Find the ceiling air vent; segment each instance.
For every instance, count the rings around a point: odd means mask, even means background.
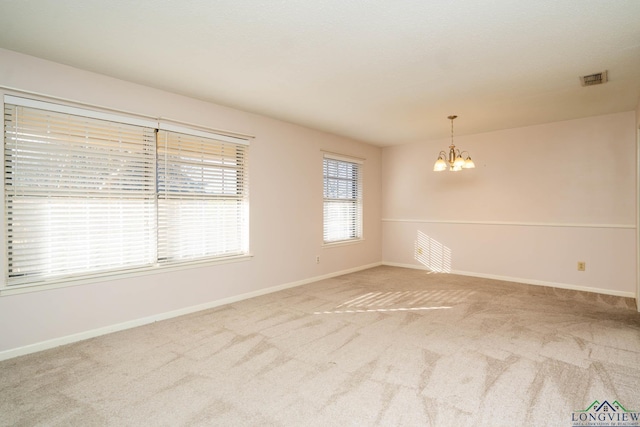
[[[607,71],[605,71],[598,73],[593,74],[580,77],[581,85],[584,86],[590,86],[602,84],[607,82],[608,78],[607,77]]]

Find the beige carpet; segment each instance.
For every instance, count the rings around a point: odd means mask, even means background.
[[[584,409],[595,400],[623,403],[627,410],[640,410],[640,318],[631,299],[398,268],[380,267],[320,282],[10,360],[0,362],[0,425],[121,426],[507,426],[536,425],[571,426],[571,412]]]

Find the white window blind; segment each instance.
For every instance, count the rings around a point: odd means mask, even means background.
[[[140,126],[5,103],[5,205],[7,268],[7,286],[55,278],[152,265],[156,258],[155,208],[155,130],[150,127]]]
[[[357,160],[350,160],[325,153],[323,161],[324,189],[324,219],[323,238],[325,243],[331,243],[362,238],[362,186],[361,171],[362,163]]]
[[[246,137],[213,134],[202,130],[188,129],[135,117],[124,116],[6,95],[4,114],[5,273],[4,286],[35,285],[144,269],[180,262],[213,260],[248,254],[248,142]]]
[[[248,146],[219,139],[207,138],[173,131],[159,130],[158,137],[158,257],[161,264],[207,257],[223,257],[243,254],[248,252]]]

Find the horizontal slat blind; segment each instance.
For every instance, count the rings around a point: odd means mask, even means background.
[[[151,128],[8,104],[5,109],[5,208],[7,227],[8,286],[52,278],[90,274],[103,271],[153,265],[156,257],[155,208],[155,130]]]
[[[158,137],[158,258],[162,264],[208,257],[223,257],[243,254],[248,251],[248,146],[229,142],[164,130],[159,130]]]
[[[323,162],[324,188],[324,221],[323,238],[325,243],[329,243],[347,240],[358,239],[362,237],[362,199],[361,166],[359,162],[342,160],[325,155]]]

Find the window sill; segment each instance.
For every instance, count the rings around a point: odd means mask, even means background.
[[[207,267],[224,264],[248,261],[253,258],[253,254],[241,255],[216,259],[203,260],[162,265],[157,264],[153,266],[128,270],[123,270],[116,272],[105,273],[75,278],[64,277],[32,283],[9,286],[4,285],[0,290],[0,297],[4,296],[62,288],[131,278],[134,277],[150,275],[195,268]]]
[[[354,239],[338,241],[334,242],[323,242],[323,248],[326,248],[344,246],[358,244],[364,242],[365,238],[357,238],[359,239]]]

